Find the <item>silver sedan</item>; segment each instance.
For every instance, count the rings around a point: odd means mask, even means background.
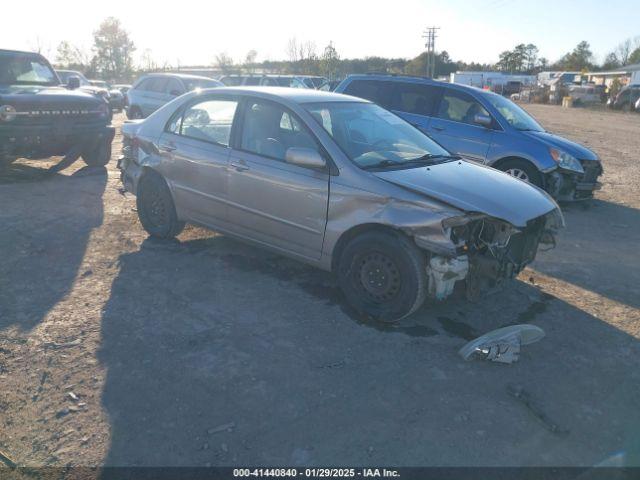
[[[335,273],[347,301],[361,314],[387,321],[397,320],[415,311],[429,297],[440,300],[451,294],[456,283],[463,280],[471,297],[506,278],[512,278],[534,259],[540,243],[553,243],[556,230],[564,224],[558,205],[543,191],[499,171],[454,157],[430,138],[394,114],[370,102],[344,95],[317,91],[280,88],[219,88],[188,93],[174,100],[143,121],[124,124],[124,151],[119,163],[125,188],[137,196],[138,215],[143,226],[151,236],[166,238],[178,235],[187,221],[246,240]]]

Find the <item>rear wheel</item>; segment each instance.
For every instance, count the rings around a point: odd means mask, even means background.
[[[143,227],[151,236],[159,238],[171,238],[175,237],[181,233],[185,226],[184,222],[179,221],[170,191],[164,179],[157,173],[153,171],[145,174],[141,179],[137,191],[137,209],[139,218]]]
[[[89,166],[105,166],[109,161],[111,157],[111,142],[108,140],[100,140],[93,148],[83,151],[81,155],[85,163]]]
[[[360,235],[349,242],[340,256],[338,267],[338,282],[347,300],[358,313],[374,319],[390,322],[400,320],[417,310],[425,300],[427,283],[426,274],[426,263],[424,255],[415,245],[406,238],[391,232],[371,232]]]
[[[542,187],[542,177],[540,173],[532,164],[527,161],[519,159],[513,159],[504,162],[498,166],[498,169],[503,171],[514,177],[539,187]]]

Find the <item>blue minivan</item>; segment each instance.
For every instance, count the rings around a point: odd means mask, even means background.
[[[600,188],[598,178],[603,172],[600,160],[595,153],[581,145],[548,132],[532,117],[509,99],[491,92],[472,87],[435,81],[425,78],[378,74],[348,76],[334,91],[370,100],[402,117],[450,151],[470,160],[491,166],[544,189],[558,200],[567,201],[592,198],[594,190]]]

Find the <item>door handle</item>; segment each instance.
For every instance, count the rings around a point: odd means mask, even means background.
[[[166,143],[168,144],[162,144],[160,145],[160,149],[166,152],[172,152],[176,150],[177,148],[174,144],[170,143]]]
[[[229,164],[239,172],[249,170],[249,166],[248,166],[244,163],[234,162],[232,162]]]
[[[445,129],[445,127],[439,126],[432,126],[433,130],[440,131],[446,130]]]

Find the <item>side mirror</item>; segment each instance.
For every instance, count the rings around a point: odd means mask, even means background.
[[[285,161],[288,163],[308,168],[317,168],[315,169],[325,168],[327,164],[326,160],[315,150],[309,148],[291,147],[287,149],[285,156]]]
[[[491,128],[492,124],[492,120],[490,116],[482,114],[476,114],[474,117],[474,123],[485,127],[486,128]]]
[[[174,97],[177,97],[181,95],[182,93],[180,91],[176,90],[172,90],[171,92],[170,90],[170,95]]]
[[[68,78],[67,87],[69,89],[74,90],[80,88],[80,77],[73,75]]]

